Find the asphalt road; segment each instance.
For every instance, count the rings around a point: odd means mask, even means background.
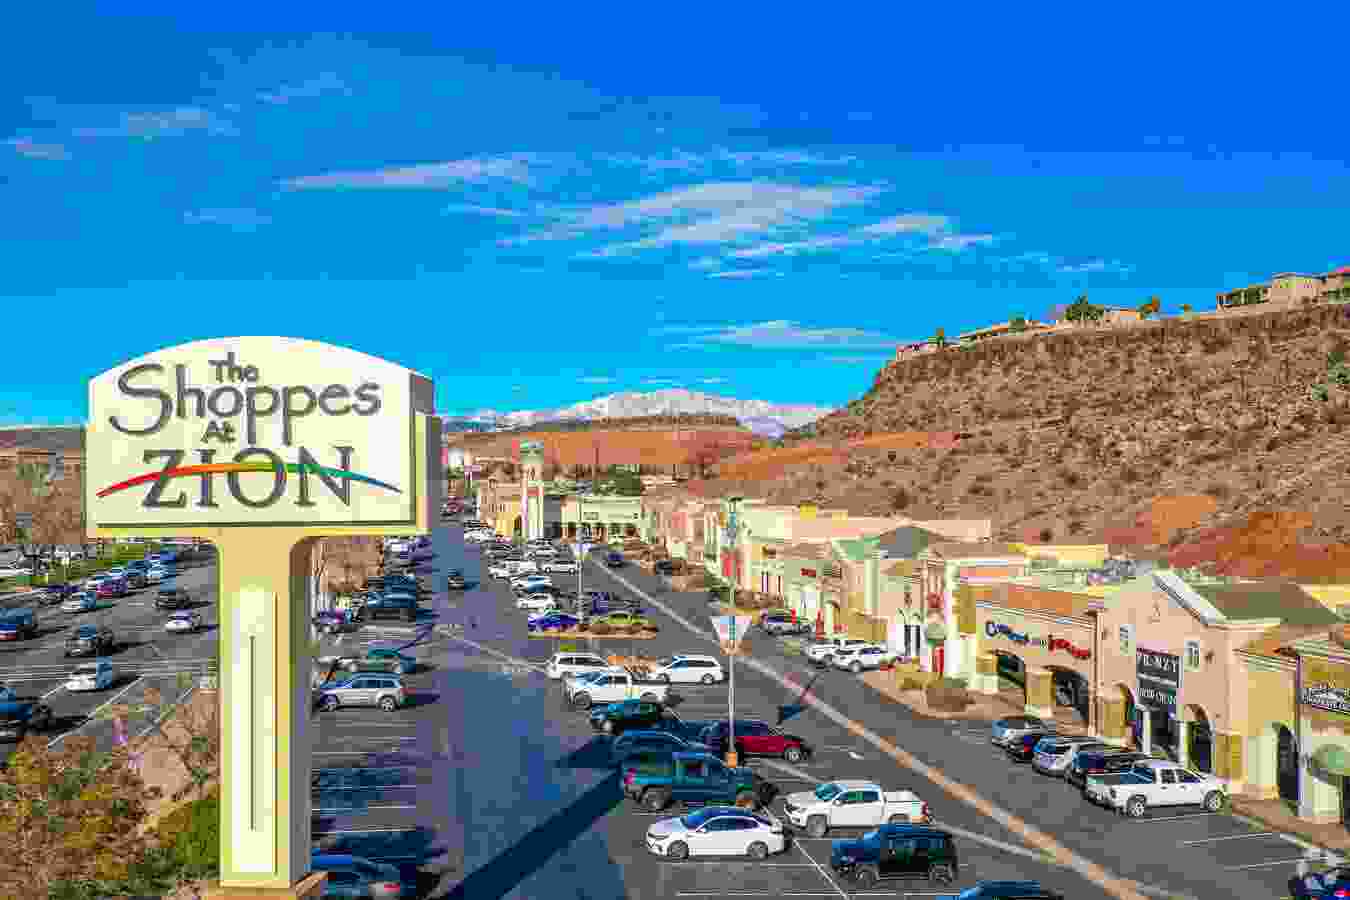
[[[123,599],[101,601],[98,610],[76,614],[64,613],[57,607],[37,608],[41,632],[37,638],[0,644],[0,681],[6,682],[23,697],[40,697],[53,708],[55,728],[44,736],[55,745],[72,733],[94,737],[101,747],[111,746],[114,734],[112,723],[95,715],[114,702],[140,702],[145,688],[156,688],[166,700],[182,696],[180,673],[198,674],[214,654],[218,570],[210,557],[178,565],[176,578],[135,591]],[[64,657],[64,638],[73,627],[88,623],[111,627],[118,644],[106,657],[114,666],[113,687],[99,691],[71,693],[62,686],[73,670],[84,659]],[[160,587],[181,587],[190,593],[206,627],[196,634],[166,633],[162,625],[171,612],[154,609],[154,598]],[[0,759],[9,755],[15,744],[0,743]]]

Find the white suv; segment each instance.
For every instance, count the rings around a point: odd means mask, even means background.
[[[834,667],[838,669],[847,669],[857,674],[866,669],[875,669],[894,662],[895,654],[883,646],[875,644],[862,644],[836,650],[831,658]]]
[[[702,683],[708,685],[723,681],[726,675],[719,662],[715,657],[699,655],[677,655],[668,663],[652,672],[648,677],[653,680],[681,683]]]
[[[549,678],[556,679],[562,679],[569,675],[573,675],[589,672],[602,671],[609,668],[610,664],[606,660],[599,656],[591,654],[571,653],[557,653],[552,656],[546,665],[546,672]]]

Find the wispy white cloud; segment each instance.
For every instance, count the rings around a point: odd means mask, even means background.
[[[523,155],[502,157],[472,158],[438,163],[360,171],[343,171],[284,179],[281,183],[284,188],[297,189],[364,188],[403,188],[426,189],[444,188],[458,184],[499,180],[527,184],[532,181],[529,169],[530,157]]]
[[[524,212],[504,208],[467,204],[450,204],[442,209],[442,213],[447,215],[459,213],[464,214],[471,214],[503,218],[518,218],[523,216]]]
[[[792,242],[775,242],[765,243],[734,251],[730,255],[737,258],[757,258],[782,255],[791,255],[829,249],[856,243],[856,239],[848,236],[831,236]]]
[[[324,72],[314,77],[295,84],[283,85],[274,90],[257,93],[257,100],[270,105],[285,105],[295,100],[315,98],[325,94],[339,92],[350,95],[351,91],[343,80],[333,72]]]
[[[732,242],[790,225],[799,225],[823,218],[840,207],[861,203],[879,193],[879,188],[867,186],[808,187],[762,181],[710,182],[651,195],[634,201],[590,207],[563,214],[561,225],[507,242],[572,239],[599,231],[658,226],[660,230],[642,239],[608,246],[587,256],[606,257],[625,255],[638,251],[684,244],[714,244]]]
[[[644,386],[670,386],[679,384],[676,380],[664,378],[648,378],[643,380],[639,383]]]
[[[726,383],[727,379],[719,376],[717,377],[711,377],[700,379],[700,384],[713,385]]]
[[[669,171],[692,171],[716,165],[728,165],[746,168],[759,167],[835,167],[849,165],[857,160],[851,155],[830,157],[797,150],[739,151],[721,148],[708,152],[690,152],[677,150],[667,155],[645,156],[634,154],[612,154],[601,156],[599,160],[613,165],[635,167],[654,172]]]
[[[808,327],[791,320],[775,320],[746,325],[729,326],[698,336],[691,342],[678,346],[693,347],[716,345],[729,345],[769,349],[877,349],[894,347],[900,341],[885,334],[849,327],[830,328]]]
[[[272,223],[272,219],[256,210],[249,208],[216,208],[185,212],[183,220],[186,225],[217,225],[240,231],[252,231]]]
[[[207,108],[196,106],[182,106],[170,110],[147,112],[132,112],[122,113],[117,124],[109,126],[76,128],[73,133],[76,137],[85,138],[126,137],[148,139],[167,137],[179,137],[190,134],[203,134],[211,136],[236,136],[240,133],[235,125]]]
[[[707,277],[711,278],[726,279],[748,279],[758,277],[769,277],[771,276],[782,277],[782,273],[764,269],[742,269],[738,270],[730,270],[714,272],[709,273]]]
[[[962,252],[972,246],[992,243],[995,239],[994,235],[988,234],[953,234],[932,237],[928,245],[929,249],[956,252]]]
[[[849,356],[838,356],[830,357],[829,361],[835,363],[849,365],[878,364],[886,360],[888,357],[876,356],[869,356],[851,355]]]
[[[523,393],[527,390],[527,386],[523,384],[515,384],[511,386],[511,391],[514,393]]]
[[[66,148],[58,144],[36,142],[28,138],[15,137],[8,140],[4,143],[13,149],[15,153],[26,158],[33,159],[59,161],[69,160],[71,157]]]
[[[603,376],[584,376],[577,379],[580,383],[591,384],[608,384],[614,381],[613,377]]]
[[[891,235],[912,233],[933,234],[940,232],[950,227],[951,221],[948,216],[923,213],[907,213],[885,219],[861,228],[862,233],[873,235]]]
[[[1057,271],[1067,274],[1079,274],[1102,273],[1128,274],[1133,271],[1134,267],[1116,260],[1109,260],[1097,259],[1085,263],[1070,265],[1061,265]]]

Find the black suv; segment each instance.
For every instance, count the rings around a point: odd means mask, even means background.
[[[50,728],[52,719],[52,710],[47,704],[33,700],[19,700],[0,703],[0,741],[22,741],[30,731],[45,731]]]
[[[950,834],[940,829],[907,825],[888,825],[883,825],[855,840],[833,840],[830,865],[833,870],[851,881],[861,890],[866,890],[882,879],[912,878],[926,879],[936,885],[948,885],[955,881],[959,869],[956,849]]]
[[[112,630],[106,626],[88,625],[81,625],[72,630],[65,641],[64,656],[100,656],[115,648],[115,639]]]
[[[1041,740],[1048,737],[1053,738],[1060,736],[1055,732],[1050,730],[1036,730],[1024,734],[1006,744],[1005,749],[1009,756],[1016,762],[1030,762],[1035,754],[1035,748]]]
[[[373,621],[382,618],[400,618],[410,621],[415,621],[419,608],[416,597],[409,594],[399,593],[388,595],[383,595],[372,597],[365,603],[363,614]]]
[[[191,603],[190,596],[186,590],[179,588],[163,588],[158,591],[154,606],[158,609],[181,609],[189,607]]]
[[[1154,758],[1147,754],[1131,751],[1118,752],[1104,751],[1084,751],[1077,753],[1066,770],[1065,777],[1066,782],[1080,789],[1084,789],[1087,775],[1113,774],[1126,771],[1132,768],[1135,762]]]
[[[447,574],[447,589],[456,590],[462,590],[467,588],[467,581],[461,570],[453,570]]]

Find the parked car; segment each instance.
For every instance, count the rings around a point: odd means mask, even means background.
[[[546,666],[546,674],[550,679],[560,680],[570,675],[575,675],[587,672],[595,672],[609,669],[610,665],[605,659],[597,655],[573,652],[554,654],[549,660]]]
[[[71,631],[65,642],[64,653],[65,657],[78,656],[100,656],[115,648],[115,639],[112,630],[106,626],[90,625],[80,625]]]
[[[414,621],[420,608],[416,597],[409,594],[386,594],[369,598],[364,605],[364,614],[372,620],[384,618],[399,618],[408,621]]]
[[[38,700],[17,700],[0,703],[0,741],[18,742],[23,740],[31,731],[46,731],[51,727],[52,711],[48,705]]]
[[[516,609],[521,610],[541,611],[557,607],[556,599],[553,595],[545,593],[530,593],[518,598],[516,602]]]
[[[0,641],[14,641],[35,638],[39,633],[39,625],[36,612],[31,608],[19,608],[0,612]]]
[[[80,586],[74,583],[63,583],[46,586],[38,596],[38,601],[41,605],[48,606],[60,604],[81,590]]]
[[[812,755],[813,747],[802,737],[784,732],[762,721],[737,719],[734,723],[735,748],[739,756],[745,757],[754,756],[779,757],[795,764]],[[729,738],[733,724],[724,719],[705,728],[698,740],[723,755],[730,749]]]
[[[802,619],[795,618],[793,614],[779,612],[764,616],[761,621],[761,628],[770,635],[799,634],[807,633],[814,630],[814,625]]]
[[[68,613],[77,613],[95,610],[98,606],[98,599],[93,592],[82,592],[73,595],[61,604],[61,611]]]
[[[74,669],[70,677],[64,686],[67,691],[76,692],[103,690],[111,687],[114,681],[114,673],[111,663],[105,659],[99,659],[92,662],[81,664]]]
[[[1045,730],[1052,724],[1035,716],[1025,715],[1019,715],[999,719],[992,723],[991,730],[991,742],[998,746],[1003,746],[1024,734],[1037,730]]]
[[[696,742],[688,740],[669,730],[640,729],[625,731],[614,738],[610,746],[610,755],[612,763],[621,768],[627,760],[639,753],[673,753],[677,752],[710,753],[710,748]]]
[[[338,662],[341,667],[350,673],[361,672],[385,672],[401,675],[411,674],[417,670],[417,660],[392,648],[373,647],[368,649],[364,657],[351,656],[339,657]]]
[[[675,860],[681,860],[693,856],[745,856],[755,860],[761,860],[786,849],[786,840],[782,825],[765,813],[758,814],[734,807],[713,806],[704,808],[681,817],[660,820],[649,826],[646,835],[646,846],[653,854]]]
[[[610,568],[619,568],[626,565],[626,560],[622,553],[612,551],[606,554],[605,559],[606,566]]]
[[[690,804],[732,804],[744,808],[759,808],[770,804],[777,792],[773,785],[746,767],[730,768],[711,755],[704,753],[676,752],[651,761],[642,768],[627,768],[623,780],[623,794],[650,811],[660,812],[675,802]]]
[[[183,609],[191,605],[191,598],[187,591],[181,588],[160,588],[156,595],[155,604],[156,609]]]
[[[1329,900],[1350,896],[1350,867],[1338,866],[1323,872],[1309,872],[1305,875],[1298,877],[1294,883],[1293,897],[1297,900]]]
[[[836,651],[830,658],[835,669],[843,669],[858,674],[865,670],[887,667],[894,663],[896,656],[894,652],[879,644],[863,644],[844,647]]]
[[[1112,774],[1128,770],[1137,762],[1153,758],[1147,754],[1139,752],[1118,750],[1102,750],[1098,751],[1081,751],[1075,754],[1065,773],[1065,782],[1080,789],[1085,788],[1087,777],[1093,775]]]
[[[959,872],[958,855],[951,835],[940,829],[920,826],[887,824],[865,834],[860,839],[832,841],[830,868],[861,890],[871,889],[879,880],[902,879],[925,879],[935,885],[945,886],[954,882]]]
[[[464,575],[458,570],[453,570],[447,576],[447,589],[452,590],[462,590],[467,589],[468,583]]]
[[[532,593],[541,589],[553,587],[553,582],[550,576],[542,574],[531,574],[516,578],[509,583],[513,593],[520,594]]]
[[[1076,739],[1057,737],[1046,737],[1037,745],[1032,764],[1033,769],[1038,773],[1063,778],[1075,754],[1084,751],[1106,751],[1118,748],[1106,743],[1084,739]]]
[[[654,703],[664,703],[670,687],[664,683],[639,678],[626,670],[621,673],[613,672],[599,675],[583,685],[575,681],[565,682],[567,701],[577,709],[588,709],[597,704],[607,704],[629,699],[637,699]]]
[[[649,629],[653,627],[653,623],[644,616],[631,612],[612,612],[592,618],[589,623],[592,628],[599,623],[611,628],[644,628]]]
[[[1016,738],[1008,741],[1003,745],[1010,758],[1016,762],[1030,762],[1035,756],[1036,748],[1042,740],[1048,737],[1057,737],[1056,732],[1046,729],[1039,729],[1032,731],[1024,732]]]
[[[562,559],[554,558],[544,563],[542,567],[543,572],[554,574],[576,574],[579,570],[577,562],[571,559]]]
[[[1195,772],[1166,760],[1149,760],[1136,762],[1127,772],[1088,776],[1084,794],[1091,801],[1123,812],[1133,818],[1141,818],[1151,806],[1202,805],[1206,811],[1213,813],[1223,809],[1227,801],[1223,783],[1213,775]]]
[[[203,629],[204,623],[200,614],[191,611],[174,613],[166,621],[163,628],[167,632],[183,632],[196,633]]]
[[[790,823],[795,827],[804,829],[812,838],[821,838],[833,827],[874,827],[884,824],[931,824],[932,817],[927,804],[910,790],[884,791],[876,782],[843,780],[821,784],[815,790],[789,794],[784,799],[784,811]]]
[[[406,693],[402,681],[393,675],[360,674],[353,677],[316,690],[316,702],[322,710],[331,712],[343,707],[374,706],[390,713],[406,703]]]
[[[369,898],[373,900],[396,900],[403,896],[402,875],[394,864],[376,862],[359,857],[342,854],[332,854],[316,851],[311,858],[312,870],[327,873],[321,897],[350,899],[355,898]]]
[[[808,660],[818,665],[828,666],[835,652],[851,647],[870,643],[864,639],[839,636],[835,636],[820,642],[811,644],[807,649],[807,656]]]
[[[612,735],[621,734],[629,729],[654,727],[663,725],[664,721],[677,717],[660,703],[653,701],[630,699],[595,708],[589,713],[589,721],[593,730]]]
[[[656,562],[653,567],[655,574],[669,576],[673,576],[681,574],[685,571],[685,565],[682,560],[664,559]]]
[[[18,699],[18,694],[12,687],[3,682],[0,682],[0,703],[13,701]]]
[[[155,566],[144,571],[145,579],[150,584],[161,584],[171,576],[169,570],[163,567]]]
[[[352,627],[353,621],[345,610],[324,610],[314,614],[313,623],[318,630],[324,633],[332,635],[345,631]]]
[[[118,598],[125,597],[129,592],[129,587],[127,581],[121,577],[111,577],[100,582],[95,592],[99,598]]]
[[[581,620],[573,615],[558,611],[554,611],[543,614],[538,618],[532,618],[527,624],[527,629],[531,631],[566,631],[574,629],[581,625]]]
[[[702,655],[677,655],[650,673],[649,677],[655,680],[680,683],[699,683],[710,685],[723,681],[726,675],[718,660],[714,657]]]

